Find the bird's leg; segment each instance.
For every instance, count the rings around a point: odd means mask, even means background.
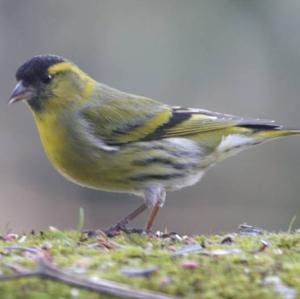
[[[150,232],[155,219],[161,206],[161,203],[158,201],[152,209],[147,221],[146,226],[145,228],[146,232]]]
[[[125,226],[127,225],[129,221],[131,221],[144,211],[148,208],[147,207],[146,203],[144,203],[128,215],[122,219],[117,223],[111,226],[107,229],[105,231],[106,235],[109,236],[114,236],[116,233],[117,232],[123,229],[125,230]]]
[[[152,206],[152,209],[147,221],[145,228],[145,229],[147,233],[151,232],[151,229],[153,225],[155,219],[159,210],[163,205],[165,201],[166,195],[165,189],[162,186],[158,185],[150,185],[145,191],[145,202],[146,202],[148,206]]]
[[[145,232],[149,233],[151,229],[157,214],[159,210],[163,205],[165,200],[166,194],[165,190],[162,186],[155,184],[147,186],[144,191],[144,196],[145,202],[135,210],[117,223],[108,228],[105,232],[107,236],[115,236],[118,231],[122,230],[126,232],[131,232],[140,233]],[[152,209],[146,224],[145,230],[141,229],[126,229],[126,225],[140,214],[148,208],[148,207],[152,207]]]

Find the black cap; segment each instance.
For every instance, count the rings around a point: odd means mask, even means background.
[[[46,55],[40,55],[36,56],[29,60],[19,67],[16,73],[16,78],[18,81],[22,80],[26,83],[33,83],[48,75],[47,72],[48,68],[52,65],[65,61],[65,59],[59,56],[55,55],[48,54]]]

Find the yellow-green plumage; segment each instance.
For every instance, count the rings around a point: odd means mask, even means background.
[[[144,196],[147,204],[152,205],[158,201],[164,202],[164,190],[175,190],[196,183],[208,168],[221,160],[253,145],[278,137],[300,133],[296,130],[287,130],[271,121],[245,118],[198,109],[188,109],[177,107],[171,107],[151,99],[122,92],[97,82],[81,71],[78,67],[64,59],[56,56],[38,56],[21,66],[17,73],[17,80],[31,92],[31,96],[26,98],[34,117],[44,149],[50,161],[59,172],[74,182],[84,186],[111,191],[128,192]],[[17,98],[14,94],[13,101]]]

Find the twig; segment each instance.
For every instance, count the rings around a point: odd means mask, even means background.
[[[293,232],[292,231],[294,225],[297,218],[297,217],[295,214],[290,221],[289,225],[288,226],[288,232],[289,234]]]
[[[70,285],[87,289],[92,291],[99,292],[123,298],[142,299],[146,298],[151,299],[173,299],[177,298],[157,292],[137,289],[126,285],[115,282],[109,281],[101,278],[97,278],[97,281],[92,281],[88,279],[80,277],[71,273],[64,271],[53,265],[46,259],[42,251],[34,248],[29,247],[17,246],[8,246],[3,249],[6,250],[17,250],[26,251],[35,254],[37,258],[37,266],[38,266],[36,270],[28,271],[22,273],[18,273],[10,275],[6,275],[0,276],[0,281],[17,279],[27,277],[38,276],[42,278],[45,278],[66,283]]]

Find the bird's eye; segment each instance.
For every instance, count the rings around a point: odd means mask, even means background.
[[[51,79],[52,81],[53,76],[48,74],[44,76],[43,76],[41,80],[42,82],[46,84],[50,83]]]

